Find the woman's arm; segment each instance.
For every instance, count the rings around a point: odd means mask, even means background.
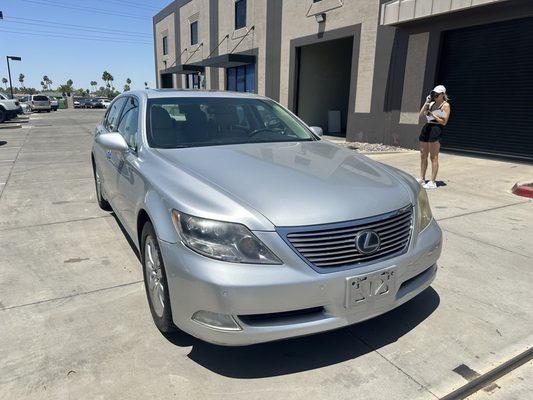
[[[426,101],[423,105],[419,113],[419,117],[420,115],[421,117],[426,115],[427,111],[429,111],[430,104],[431,100],[431,97],[429,96],[427,96]]]
[[[435,114],[435,111],[430,114],[434,117],[436,122],[441,125],[445,126],[447,123],[450,116],[451,109],[449,104],[447,103],[442,106],[442,111],[443,111],[445,115],[444,117],[440,117]]]

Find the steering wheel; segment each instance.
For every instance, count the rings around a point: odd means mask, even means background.
[[[278,128],[273,128],[263,127],[265,128],[260,128],[256,129],[248,134],[249,137],[252,137],[259,133],[264,132],[270,131],[271,132],[279,131],[283,133],[284,129]]]

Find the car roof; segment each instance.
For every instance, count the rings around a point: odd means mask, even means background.
[[[184,89],[180,90],[172,89],[148,89],[144,90],[129,91],[122,94],[131,94],[150,99],[155,98],[186,98],[197,97],[202,98],[206,97],[217,98],[253,98],[264,99],[265,97],[252,93],[246,93],[227,91],[196,90],[190,90]]]

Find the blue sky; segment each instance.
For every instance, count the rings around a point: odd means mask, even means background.
[[[99,86],[104,86],[101,77],[104,70],[110,71],[114,78],[114,86],[121,90],[128,76],[132,81],[132,89],[144,87],[144,81],[148,82],[150,87],[155,87],[155,74],[152,29],[152,17],[172,0],[1,0],[0,9],[4,15],[4,20],[0,20],[0,79],[7,76],[6,55],[22,56],[22,62],[10,62],[13,85],[19,87],[18,76],[22,72],[25,76],[24,86],[40,89],[40,82],[45,74],[53,81],[52,88],[65,83],[69,79],[73,79],[75,88],[90,88],[90,80],[96,80]]]

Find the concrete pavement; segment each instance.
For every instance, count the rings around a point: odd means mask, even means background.
[[[206,344],[184,335],[162,336],[153,325],[145,298],[140,263],[112,214],[101,212],[96,203],[89,154],[94,124],[104,113],[96,110],[61,110],[55,113],[36,115],[20,129],[0,131],[0,331],[0,399],[144,399],[148,398],[235,399],[307,399],[352,398],[436,399],[467,383],[467,379],[453,370],[463,364],[481,374],[529,348],[533,342],[533,269],[533,201],[510,194],[513,183],[533,177],[533,165],[443,154],[440,176],[447,185],[429,193],[434,214],[444,231],[444,248],[436,281],[430,289],[398,309],[373,320],[325,334],[243,348],[225,348]],[[499,380],[495,389],[476,393],[474,398],[524,399],[533,392],[532,366],[528,363]],[[413,153],[375,154],[373,158],[416,174],[419,156]]]

